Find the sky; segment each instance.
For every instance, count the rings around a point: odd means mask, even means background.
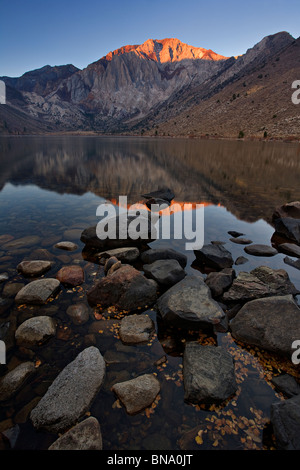
[[[135,0],[131,1],[109,0],[0,0],[0,76],[20,76],[27,71],[36,69],[46,65],[62,65],[71,63],[81,69],[115,49],[128,44],[140,44],[149,39],[177,38],[190,45],[210,49],[219,54],[226,56],[236,56],[244,53],[264,37],[285,30],[297,39],[300,35],[299,8],[299,0],[255,0],[251,1],[231,0]]]

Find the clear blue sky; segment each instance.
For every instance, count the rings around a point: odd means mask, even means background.
[[[222,0],[135,0],[131,1],[109,0],[0,0],[0,14],[1,18],[0,35],[0,76],[19,76],[27,71],[47,65],[59,65],[71,63],[80,68],[84,68],[110,51],[127,44],[140,44],[149,38],[158,39],[173,37],[191,45],[211,49],[220,54],[227,56],[242,54],[265,36],[281,31],[287,31],[295,37],[300,37],[299,0],[256,0],[252,1]]]

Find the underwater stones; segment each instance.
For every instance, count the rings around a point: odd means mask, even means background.
[[[56,332],[56,322],[51,318],[47,316],[38,316],[27,319],[16,329],[15,337],[17,345],[28,348],[35,347],[45,342],[51,337],[55,336]]]
[[[15,298],[15,302],[19,304],[27,303],[30,304],[43,304],[52,296],[56,294],[59,289],[60,285],[59,280],[52,278],[46,278],[37,280],[31,282],[22,288],[18,293]]]
[[[36,277],[40,276],[46,272],[51,268],[52,264],[50,261],[42,260],[32,260],[30,261],[22,261],[22,262],[18,264],[17,269],[19,271],[25,276],[29,276]]]

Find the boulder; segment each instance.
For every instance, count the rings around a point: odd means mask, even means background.
[[[233,280],[235,277],[235,271],[229,267],[225,269],[218,272],[212,272],[207,275],[205,282],[210,289],[213,297],[217,297],[221,296],[224,292],[226,290],[232,285]]]
[[[273,377],[271,380],[277,391],[281,392],[289,398],[300,394],[300,386],[299,384],[294,377],[286,373],[285,373],[278,376]]]
[[[0,386],[0,401],[4,401],[8,400],[14,396],[25,383],[28,379],[30,377],[34,374],[35,370],[35,366],[33,362],[25,362],[20,364],[12,370],[6,374],[2,379],[1,377]]]
[[[88,418],[79,423],[73,427],[68,431],[61,436],[50,446],[48,450],[93,450],[102,450],[102,436],[99,423],[97,419],[93,417],[88,417]]]
[[[165,292],[158,300],[157,304],[159,312],[164,323],[168,326],[180,326],[188,328],[194,326],[199,327],[203,326],[205,327],[220,323],[224,316],[224,313],[220,306],[211,297],[210,289],[200,277],[192,275],[187,275],[184,279],[176,284]]]
[[[204,265],[211,267],[217,270],[220,270],[226,268],[231,268],[233,264],[233,260],[230,252],[221,245],[208,244],[203,246],[201,250],[194,250],[195,255],[197,260]]]
[[[86,323],[89,319],[89,310],[88,306],[81,302],[77,303],[69,306],[66,311],[67,315],[71,318],[72,322],[76,325],[80,325]]]
[[[56,322],[51,318],[47,316],[37,316],[28,319],[23,322],[17,329],[15,333],[15,338],[18,346],[29,348],[38,346],[43,343],[56,334]]]
[[[279,234],[292,241],[296,242],[300,245],[300,218],[296,219],[288,217],[283,217],[285,218],[280,218],[276,219],[274,223],[275,227],[275,233]]]
[[[124,265],[116,271],[104,278],[100,279],[95,286],[90,289],[87,294],[88,301],[94,305],[98,304],[102,307],[116,306],[120,310],[132,311],[138,308],[144,308],[154,303],[157,297],[157,285],[154,280],[145,278],[141,272],[129,265]]]
[[[46,272],[51,268],[52,264],[50,261],[40,260],[33,260],[31,261],[22,261],[22,262],[18,264],[17,269],[19,271],[25,276],[31,276],[36,277],[40,276]]]
[[[84,272],[83,270],[80,266],[76,265],[69,265],[71,266],[66,266],[60,269],[57,274],[56,277],[61,283],[70,286],[76,286],[81,285],[84,281]]]
[[[283,243],[278,246],[279,251],[280,251],[289,255],[300,258],[300,246],[290,243]]]
[[[101,258],[107,258],[114,257],[121,261],[122,262],[127,263],[131,263],[135,261],[139,256],[140,253],[138,248],[136,247],[121,247],[116,249],[108,250],[104,251],[96,254],[95,256]]]
[[[151,264],[158,260],[160,260],[173,259],[178,261],[182,268],[186,268],[185,267],[187,263],[187,256],[175,250],[171,249],[150,249],[146,251],[144,251],[141,255],[141,259],[144,264]]]
[[[31,412],[30,417],[33,424],[36,429],[43,429],[55,433],[61,432],[72,426],[88,411],[104,380],[105,372],[105,362],[97,347],[92,346],[85,349],[70,363],[61,371],[37,405]]]
[[[204,346],[195,341],[186,343],[183,358],[183,368],[184,388],[185,392],[184,397],[185,401],[192,403],[216,403],[224,401],[236,392],[237,386],[233,361],[232,356],[221,347],[211,346]]]
[[[262,244],[254,244],[245,247],[244,250],[246,253],[255,256],[263,256],[268,257],[276,255],[278,252],[276,249],[270,246]]]
[[[292,343],[300,338],[300,310],[291,295],[284,295],[258,299],[248,302],[242,307],[233,319],[230,324],[231,331],[234,338],[245,343],[259,347],[275,353],[286,355],[287,357],[291,358],[293,352]]]
[[[143,270],[147,278],[148,277],[154,279],[157,283],[168,287],[172,286],[184,278],[186,274],[184,270],[180,265],[177,260],[173,259],[158,260],[150,264],[143,265]]]
[[[52,278],[45,278],[37,280],[31,282],[22,288],[18,293],[15,298],[15,302],[19,304],[27,303],[30,304],[42,304],[46,303],[49,298],[57,293],[60,287],[60,283],[59,280]]]
[[[112,390],[118,397],[125,407],[127,414],[132,415],[138,413],[153,403],[160,390],[160,383],[154,375],[150,374],[145,374],[131,380],[114,384]]]
[[[295,396],[286,400],[274,403],[271,406],[271,415],[270,417],[278,447],[281,450],[300,450],[300,395]]]
[[[139,315],[135,314],[123,318],[121,321],[119,333],[122,342],[128,344],[133,344],[145,342],[148,342],[155,330],[154,324],[148,315]]]
[[[272,218],[273,222],[277,219],[286,217],[291,218],[300,219],[300,201],[294,201],[290,203],[287,203],[275,209],[274,214],[273,212]]]

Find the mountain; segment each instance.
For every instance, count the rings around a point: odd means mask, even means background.
[[[247,93],[247,109],[251,109],[249,97],[263,88],[267,101],[268,77],[272,77],[272,86],[286,74],[291,79],[292,73],[298,73],[299,59],[299,42],[285,31],[265,38],[242,56],[228,58],[209,50],[184,44],[179,39],[148,40],[140,45],[128,45],[111,52],[82,70],[70,65],[52,67],[48,66],[29,72],[18,78],[2,77],[7,89],[7,104],[0,106],[0,133],[31,133],[64,132],[131,133],[157,135],[201,135],[205,134],[234,135],[241,129],[232,122],[234,117],[240,125],[239,105],[243,105],[241,97]],[[272,113],[278,115],[283,106],[283,98],[278,97],[277,112]],[[224,100],[235,103],[231,107],[224,104]],[[226,122],[221,118],[222,112],[226,112]],[[290,94],[290,81],[286,87]],[[263,105],[260,112],[264,114]],[[215,106],[216,102],[222,106]]]

